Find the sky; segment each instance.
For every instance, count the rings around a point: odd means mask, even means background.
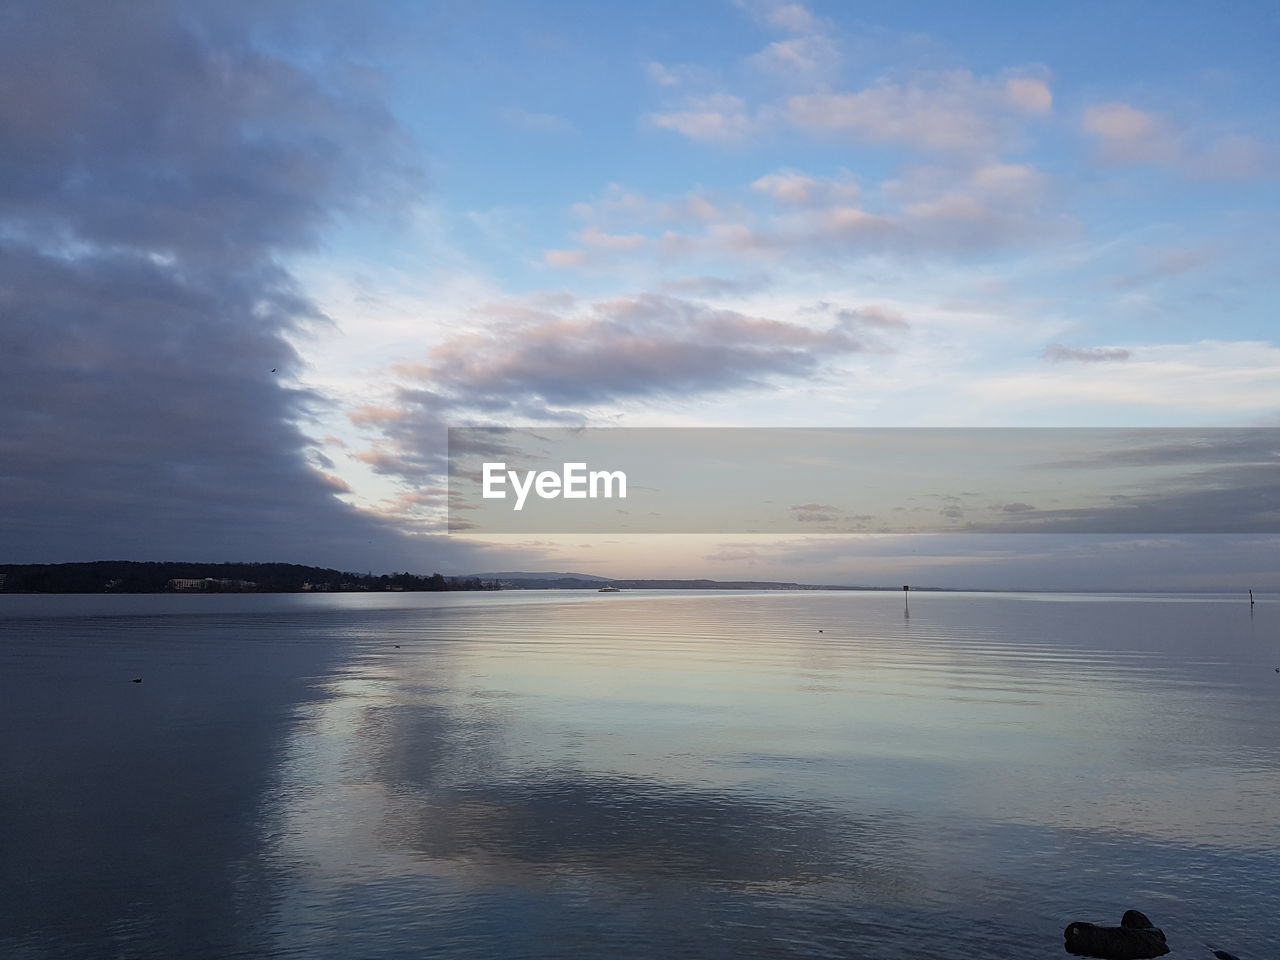
[[[795,3],[755,0],[670,3],[26,2],[0,7],[0,563],[105,559],[274,560],[383,571],[571,570],[601,575],[1083,589],[1280,589],[1276,536],[488,536],[446,532],[445,430],[454,426],[767,427],[1280,427],[1280,357],[1274,317],[1280,128],[1276,105],[1280,11],[1268,3]]]

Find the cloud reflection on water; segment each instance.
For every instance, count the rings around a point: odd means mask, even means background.
[[[1030,599],[922,596],[909,623],[880,596],[775,596],[713,598],[628,596],[600,604],[507,598],[487,612],[382,623],[359,634],[357,652],[311,726],[326,729],[337,752],[294,773],[310,778],[314,802],[298,809],[283,830],[285,846],[315,865],[299,876],[301,899],[347,904],[427,895],[428,916],[393,920],[454,945],[457,955],[555,956],[571,942],[580,955],[846,956],[852,947],[882,956],[1018,957],[1056,953],[1066,920],[1141,900],[1183,939],[1220,929],[1219,943],[1242,949],[1268,935],[1257,929],[1268,840],[1264,812],[1278,775],[1266,730],[1245,720],[1254,684],[1242,678],[1240,657],[1259,653],[1255,635],[1227,626],[1237,645],[1229,656],[1211,639],[1233,620],[1220,604],[1046,604]]]

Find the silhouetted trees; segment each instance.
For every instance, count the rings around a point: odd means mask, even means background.
[[[5,574],[2,591],[12,593],[142,593],[165,592],[171,580],[251,581],[255,592],[322,592],[500,590],[497,582],[484,582],[477,578],[446,577],[438,573],[422,576],[406,572],[378,575],[283,563],[219,563],[95,561],[57,564],[0,564],[0,574]]]

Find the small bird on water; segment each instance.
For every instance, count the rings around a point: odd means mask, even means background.
[[[140,678],[135,678],[130,682],[137,683],[142,683],[143,679],[139,677]]]

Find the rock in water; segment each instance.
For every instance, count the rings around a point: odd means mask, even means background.
[[[1122,917],[1121,926],[1125,928],[1138,929],[1155,929],[1154,925],[1147,916],[1139,911],[1130,909],[1126,911]]]
[[[1170,951],[1165,936],[1159,928],[1154,927],[1149,919],[1139,911],[1129,910],[1124,915],[1119,927],[1109,927],[1083,922],[1071,923],[1064,931],[1064,948],[1068,953],[1105,960],[1143,960],[1162,956]]]

